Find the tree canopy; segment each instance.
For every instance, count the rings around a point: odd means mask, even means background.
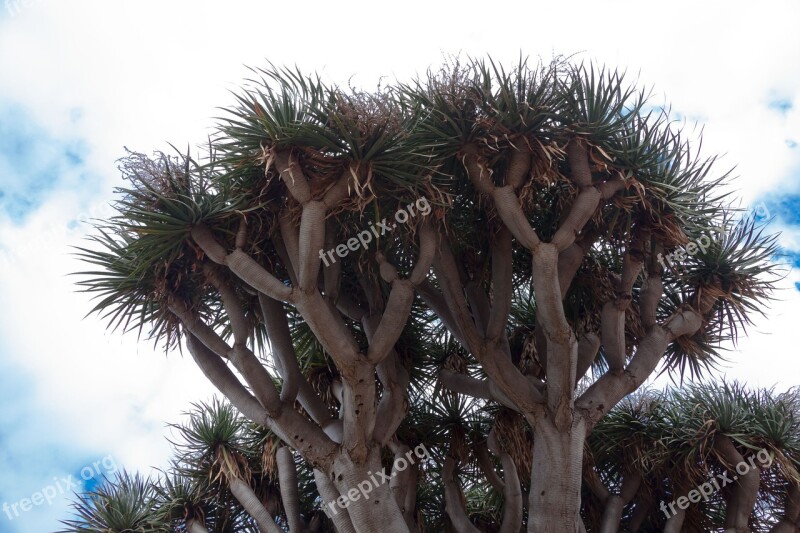
[[[454,62],[411,83],[398,83],[369,92],[330,85],[292,69],[256,68],[200,157],[129,154],[120,167],[129,185],[119,190],[118,216],[99,224],[92,244],[79,253],[97,268],[83,273],[82,288],[97,295],[96,309],[113,326],[146,334],[170,350],[185,346],[208,378],[246,419],[276,436],[311,471],[320,503],[343,498],[384,467],[394,479],[329,518],[336,531],[410,531],[444,517],[424,499],[437,489],[451,528],[464,532],[496,527],[501,531],[601,531],[593,517],[603,509],[603,531],[616,531],[622,519],[652,503],[627,499],[623,473],[600,475],[590,495],[582,481],[594,468],[585,446],[621,417],[649,417],[653,402],[642,400],[605,417],[659,369],[680,378],[700,376],[720,360],[722,348],[764,310],[776,278],[775,239],[731,204],[728,172],[719,172],[663,110],[615,70],[561,60],[535,65],[523,61],[509,70],[491,61]],[[747,532],[756,501],[752,475],[724,493],[724,528]],[[275,527],[274,516],[245,484],[232,486],[233,495],[265,531]],[[437,483],[417,483],[430,464],[400,470],[398,460],[421,443],[431,451]],[[708,434],[727,461],[751,447],[745,439],[723,440],[724,430]],[[220,458],[219,476],[235,480],[247,461]],[[785,451],[787,495],[797,483],[793,452]],[[676,531],[694,515],[688,512],[654,524]],[[293,502],[288,522],[292,532],[305,528]],[[686,464],[687,478],[671,479],[682,490],[692,468]],[[475,501],[487,504],[485,516],[475,513]]]

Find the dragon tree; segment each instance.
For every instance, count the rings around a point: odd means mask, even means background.
[[[665,113],[617,71],[560,60],[536,65],[521,62],[509,70],[489,60],[450,64],[411,83],[399,83],[370,92],[338,87],[287,68],[256,69],[219,122],[219,129],[199,155],[149,158],[132,152],[120,165],[128,184],[119,190],[118,215],[97,225],[94,242],[79,253],[96,267],[79,283],[98,297],[96,308],[114,326],[147,334],[170,351],[186,348],[206,376],[242,415],[277,438],[282,451],[275,454],[281,495],[292,533],[308,526],[298,515],[295,457],[312,471],[319,503],[335,531],[403,533],[422,529],[417,477],[435,470],[450,526],[461,532],[485,529],[468,514],[461,474],[476,462],[502,501],[499,532],[586,531],[584,478],[591,473],[586,440],[609,412],[661,370],[678,377],[703,375],[720,360],[722,350],[766,307],[775,279],[775,239],[732,205],[730,180]],[[233,496],[266,532],[278,530],[274,514],[241,478],[239,467],[226,461],[223,470]],[[754,504],[751,477],[729,491],[735,503],[725,523],[729,531],[746,531]],[[629,498],[620,496],[602,499],[613,508],[602,531],[617,531]],[[708,442],[731,463],[745,452],[741,441],[719,437]],[[437,427],[425,423],[433,412],[474,414],[476,423],[440,416]],[[432,453],[409,467],[408,455],[421,445]],[[378,478],[368,497],[359,486]]]

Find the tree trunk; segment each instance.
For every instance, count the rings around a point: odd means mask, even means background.
[[[549,416],[543,416],[536,420],[534,431],[533,461],[529,502],[529,510],[528,533],[575,533],[581,531],[582,525],[580,514],[580,495],[582,475],[582,460],[586,429],[585,421],[581,416],[575,415],[571,426],[564,431],[559,431]]]
[[[352,460],[344,449],[335,460],[329,477],[340,496],[341,505],[335,502],[325,501],[323,503],[329,516],[342,512],[346,509],[356,533],[370,533],[378,531],[382,533],[409,533],[409,529],[404,519],[400,508],[392,494],[389,482],[392,474],[386,474],[381,464],[379,447],[374,446],[369,450],[367,460],[361,464]]]

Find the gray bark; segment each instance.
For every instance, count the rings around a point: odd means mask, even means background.
[[[448,516],[456,529],[460,533],[480,533],[479,531],[469,519],[463,500],[463,494],[459,486],[455,477],[455,472],[456,462],[454,458],[448,455],[445,460],[442,473],[444,485],[445,499],[445,509]]]
[[[561,432],[550,419],[544,416],[536,420],[534,427],[534,435],[533,460],[529,501],[528,533],[549,533],[554,532],[575,533],[581,529],[580,510],[580,496],[583,450],[586,432],[586,422],[581,416],[575,416],[569,431]]]
[[[330,476],[331,482],[341,496],[346,497],[347,511],[356,533],[368,533],[376,531],[388,533],[408,533],[409,531],[398,504],[392,494],[390,486],[378,473],[383,471],[380,459],[380,449],[376,446],[372,446],[365,461],[355,461],[343,450],[334,461]]]
[[[200,522],[191,518],[186,520],[186,528],[188,533],[208,533],[207,528]]]
[[[519,533],[522,523],[523,513],[522,494],[520,482],[516,466],[508,453],[503,453],[501,456],[504,478],[504,507],[502,521],[499,533]]]
[[[314,475],[317,488],[322,500],[321,507],[325,513],[331,520],[337,533],[357,533],[350,518],[348,509],[336,505],[337,499],[341,496],[328,475],[320,470],[314,468]]]
[[[297,474],[294,458],[291,451],[288,447],[282,446],[277,450],[276,457],[277,459],[281,497],[289,525],[289,529],[290,533],[302,533],[305,528],[305,524],[301,518]]]
[[[629,472],[624,475],[620,494],[610,496],[607,501],[600,529],[600,533],[616,533],[619,529],[621,520],[625,506],[632,500],[641,483],[641,475],[636,472]]]
[[[749,529],[748,523],[758,497],[760,482],[760,468],[749,466],[747,474],[736,474],[738,477],[730,498],[727,503],[725,522],[726,531],[738,533],[747,533]],[[731,439],[724,435],[719,434],[715,436],[714,448],[729,466],[735,469],[738,464],[745,462],[744,458],[736,449]]]
[[[273,518],[255,494],[249,485],[239,478],[233,477],[228,480],[229,487],[233,495],[251,517],[256,521],[258,528],[261,533],[283,533],[281,529],[278,527]]]

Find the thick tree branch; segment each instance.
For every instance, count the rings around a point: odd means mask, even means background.
[[[786,497],[785,510],[781,519],[770,531],[770,533],[797,533],[800,528],[800,484],[793,483]]]
[[[547,402],[557,427],[569,427],[572,418],[573,390],[575,382],[578,355],[576,338],[565,316],[558,277],[558,251],[555,245],[548,243],[543,243],[532,252],[533,260],[533,283],[537,298],[536,315],[547,341]]]
[[[479,362],[488,376],[517,408],[523,412],[531,413],[537,410],[542,399],[540,393],[526,378],[505,354],[500,344],[484,341],[468,311],[464,297],[464,289],[459,280],[458,272],[448,243],[445,239],[441,244],[434,263],[434,270],[442,288],[447,306],[456,325],[465,335],[469,349]]]
[[[253,422],[266,426],[270,425],[269,416],[265,409],[230,370],[221,358],[204,345],[193,333],[186,331],[186,344],[189,351],[198,366],[211,383],[226,397],[236,409]]]
[[[237,249],[230,253],[226,252],[224,248],[214,237],[210,229],[205,224],[199,224],[192,228],[192,236],[197,244],[211,260],[218,264],[226,265],[236,275],[255,289],[266,294],[275,299],[285,302],[290,302],[293,298],[292,288],[286,285],[261,266],[241,249]]]
[[[402,365],[396,353],[392,348],[389,354],[377,367],[377,373],[383,387],[383,393],[377,407],[375,429],[373,433],[373,438],[382,445],[386,444],[394,434],[407,414],[408,408],[408,401],[407,392],[410,377],[406,369]]]
[[[263,315],[268,338],[275,360],[277,369],[284,381],[281,393],[281,401],[292,403],[296,398],[314,421],[324,427],[331,419],[330,413],[322,400],[313,390],[301,371],[292,342],[286,313],[281,303],[259,292],[259,300]]]
[[[625,327],[625,310],[617,308],[616,301],[609,301],[604,304],[601,313],[601,329],[602,343],[610,372],[617,374],[622,372],[625,364],[626,356]]]
[[[522,525],[523,511],[523,504],[521,487],[516,467],[509,453],[504,451],[501,455],[501,462],[503,467],[504,483],[505,484],[503,492],[504,498],[504,505],[502,521],[499,533],[518,533]]]
[[[748,524],[757,500],[760,483],[760,475],[761,471],[758,466],[753,466],[743,475],[739,474],[726,508],[725,525],[726,530],[738,533],[747,533],[750,529]],[[744,457],[739,453],[730,437],[717,433],[714,439],[713,447],[729,469],[734,470],[738,464],[745,463]]]
[[[592,179],[589,161],[589,147],[586,139],[576,136],[567,143],[566,150],[567,158],[570,168],[570,177],[576,184],[582,187],[589,187],[592,183]]]
[[[454,373],[446,369],[442,369],[439,373],[439,379],[443,387],[454,392],[474,398],[489,400],[496,400],[492,395],[489,389],[489,384],[488,380],[481,380],[462,374]]]
[[[386,357],[397,341],[405,327],[412,305],[414,297],[414,290],[410,281],[397,278],[392,281],[392,288],[386,305],[369,346],[367,357],[371,364],[378,364]]]
[[[594,332],[589,332],[582,336],[578,343],[578,358],[576,370],[576,376],[575,381],[576,383],[582,379],[593,363],[598,353],[601,342],[599,337]]]
[[[469,350],[469,346],[455,319],[448,306],[442,293],[437,290],[429,280],[426,280],[416,287],[417,292],[426,304],[437,316],[442,322],[451,334],[464,349]]]
[[[679,336],[693,333],[700,329],[703,318],[694,310],[688,307],[681,307],[661,326],[653,326],[641,342],[635,354],[621,375],[607,372],[588,388],[576,402],[576,408],[582,411],[586,417],[589,429],[624,397],[637,389],[655,369],[670,342]]]
[[[341,495],[339,491],[325,472],[315,468],[314,473],[315,482],[322,501],[321,505],[323,510],[333,523],[337,533],[357,533],[348,512],[349,508],[334,508],[334,504]]]
[[[587,487],[598,500],[604,505],[608,500],[610,496],[609,492],[605,485],[600,478],[594,465],[590,465],[584,469],[583,479]]]
[[[600,533],[615,533],[619,530],[620,524],[625,506],[632,500],[640,486],[643,477],[638,472],[630,471],[623,476],[623,478],[620,494],[611,495],[607,500],[600,528]]]
[[[602,195],[598,188],[591,186],[587,186],[580,191],[574,202],[566,218],[561,224],[555,234],[551,242],[555,245],[560,252],[565,250],[573,243],[580,232],[598,208]]]
[[[463,334],[468,350],[474,353],[481,352],[483,338],[467,307],[464,295],[464,288],[461,283],[457,268],[448,241],[444,240],[440,245],[439,250],[434,261],[434,271],[441,287],[445,302],[451,316],[459,331]]]
[[[278,215],[279,229],[278,233],[286,251],[289,261],[286,265],[288,270],[290,268],[298,278],[299,271],[300,255],[299,250],[300,226],[293,221],[291,212],[287,209],[282,209]]]
[[[390,487],[395,501],[403,513],[405,519],[405,511],[404,507],[407,499],[407,494],[410,489],[411,481],[413,473],[409,463],[409,457],[411,454],[411,449],[407,445],[396,440],[389,441],[389,446],[394,456],[390,483]],[[411,530],[414,526],[413,521],[411,524],[407,524]],[[406,465],[402,469],[401,465]]]
[[[279,416],[273,418],[246,389],[220,357],[207,347],[190,332],[187,332],[186,339],[187,348],[203,373],[216,388],[246,417],[254,422],[270,429],[280,438],[302,454],[310,463],[324,467],[329,465],[337,448],[335,443],[329,439],[321,429],[303,417],[293,409],[283,409]]]
[[[317,290],[317,279],[320,267],[320,252],[323,248],[325,240],[325,226],[326,207],[323,202],[312,200],[303,205],[301,218],[298,247],[299,263],[298,281],[300,290],[306,292]]]
[[[527,146],[527,141],[523,141],[519,147],[508,149],[508,168],[505,179],[505,183],[511,186],[515,189],[519,189],[524,184],[530,173],[531,166],[532,150]]]
[[[492,264],[492,304],[489,312],[488,323],[486,329],[486,336],[488,340],[495,342],[504,337],[507,341],[506,329],[511,308],[513,293],[513,276],[512,237],[507,228],[503,228],[496,234],[492,244],[491,260]]]
[[[285,183],[290,194],[297,202],[303,205],[311,200],[311,192],[309,183],[300,166],[297,156],[290,150],[281,150],[276,152],[274,162],[275,167],[282,179]]]
[[[488,481],[496,491],[501,493],[504,492],[505,483],[501,477],[499,476],[488,452],[488,448],[486,440],[482,440],[473,446],[473,450],[479,467]]]
[[[287,447],[281,445],[276,452],[276,456],[279,478],[279,485],[281,497],[288,521],[290,533],[303,533],[306,527],[304,522],[301,517],[300,508],[299,491],[296,467],[291,450]]]
[[[537,234],[530,224],[520,204],[519,198],[511,185],[507,185],[502,187],[497,187],[492,190],[491,195],[496,209],[501,219],[508,229],[521,245],[532,251],[541,242]]]
[[[448,455],[445,460],[442,473],[445,495],[445,509],[450,519],[457,531],[467,533],[479,533],[479,531],[469,519],[465,506],[463,493],[457,483],[455,476],[455,470],[456,464],[454,458]]]
[[[323,288],[325,296],[330,301],[339,306],[340,293],[342,277],[342,261],[335,261],[330,264],[326,264],[323,270]],[[325,237],[325,250],[333,250],[336,244],[335,240],[335,224],[333,219],[329,218],[326,224],[327,226]]]
[[[278,527],[273,518],[260,500],[255,494],[250,486],[244,481],[236,477],[228,478],[228,485],[231,492],[236,499],[250,516],[255,520],[260,533],[283,533],[281,529]]]
[[[227,343],[215,332],[184,306],[175,302],[169,309],[180,319],[185,328],[219,356],[228,358],[245,379],[258,400],[273,418],[278,417],[281,413],[283,407],[277,390],[270,374],[246,345],[246,339],[235,339],[234,347],[229,347]],[[236,309],[231,306],[230,312],[237,313]]]

